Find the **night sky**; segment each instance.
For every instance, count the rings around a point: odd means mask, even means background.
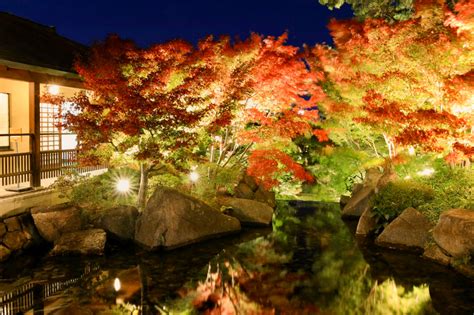
[[[0,11],[5,11],[46,25],[55,26],[59,34],[88,45],[97,40],[104,39],[108,33],[115,33],[125,38],[132,39],[142,46],[177,38],[185,39],[195,43],[199,39],[211,34],[217,35],[224,34],[246,38],[251,31],[266,35],[281,35],[285,30],[289,30],[289,43],[296,45],[308,44],[312,45],[323,42],[332,43],[326,25],[331,17],[340,18],[352,17],[350,8],[346,7],[341,10],[330,11],[315,0],[240,0],[236,1],[226,0],[147,0],[132,0],[128,1],[118,0],[76,1],[54,0],[0,0]]]

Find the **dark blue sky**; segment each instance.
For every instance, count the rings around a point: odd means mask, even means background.
[[[225,34],[246,38],[251,31],[266,35],[279,35],[285,31],[289,30],[289,43],[296,45],[331,42],[326,25],[330,18],[347,18],[352,15],[350,9],[346,7],[341,10],[330,11],[315,0],[170,0],[132,0],[128,1],[118,0],[75,1],[59,0],[1,0],[0,11],[4,11],[33,20],[42,24],[56,26],[58,33],[85,44],[90,44],[95,40],[104,39],[108,33],[116,33],[123,37],[135,40],[139,45],[143,46],[176,38],[181,38],[194,42],[210,34],[218,35]]]

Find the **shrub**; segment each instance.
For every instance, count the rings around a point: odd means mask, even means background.
[[[452,167],[446,164],[441,160],[437,160],[432,165],[435,171],[434,175],[427,177],[419,177],[415,179],[420,183],[430,185],[434,191],[434,198],[425,204],[419,206],[419,210],[423,211],[431,220],[436,222],[443,211],[455,208],[461,208],[469,210],[474,210],[474,172],[473,168]]]
[[[422,205],[427,203],[434,199],[434,190],[428,185],[412,180],[396,180],[398,181],[391,182],[386,186],[375,196],[373,212],[379,229],[386,225],[394,219],[404,210],[409,207],[418,208]]]
[[[233,193],[233,189],[238,183],[242,175],[242,169],[239,167],[224,167],[218,166],[214,163],[205,163],[207,164],[202,164],[195,170],[199,175],[199,179],[194,183],[190,182],[189,178],[186,178],[191,194],[209,204],[212,206],[217,207],[217,201],[216,199],[218,190],[224,190],[230,193]]]
[[[354,150],[350,148],[340,147],[333,148],[329,147],[324,150],[318,158],[317,164],[308,168],[316,179],[317,183],[304,192],[312,194],[315,200],[328,201],[338,201],[341,195],[351,191],[353,185],[363,179],[363,170],[381,164],[382,160],[370,156],[364,152]]]
[[[58,178],[53,187],[58,190],[60,194],[68,198],[70,203],[86,210],[88,215],[93,216],[95,212],[112,207],[120,205],[136,205],[136,191],[129,194],[122,194],[117,192],[115,188],[115,183],[118,178],[125,177],[130,178],[132,183],[132,191],[136,183],[136,172],[128,169],[122,169],[118,170],[114,169],[102,174],[95,176],[85,175],[81,175],[77,173],[69,173]]]

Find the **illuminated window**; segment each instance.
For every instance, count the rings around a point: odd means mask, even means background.
[[[58,127],[59,119],[59,106],[51,104],[45,103],[40,103],[40,145],[41,151],[60,150],[60,131]]]
[[[0,93],[0,134],[8,134],[9,132],[10,123],[9,102],[9,94],[4,93]],[[1,137],[0,138],[0,149],[6,149],[10,147],[10,141],[9,137],[3,136]]]
[[[60,115],[62,112],[71,111],[72,105],[71,103],[65,103],[60,106],[46,103],[40,103],[40,143],[41,151],[64,150],[75,149],[77,146],[77,142],[76,135],[71,133],[68,129],[60,129],[59,125],[61,122]]]

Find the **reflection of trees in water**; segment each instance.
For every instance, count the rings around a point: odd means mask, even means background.
[[[30,271],[51,278],[52,273],[72,278],[77,277],[87,265],[100,266],[81,280],[81,284],[67,289],[62,294],[62,304],[58,304],[58,310],[73,306],[98,311],[108,309],[118,301],[125,304],[115,307],[114,311],[130,314],[130,307],[140,307],[143,313],[156,313],[157,308],[172,307],[179,310],[210,309],[224,301],[242,313],[271,311],[305,314],[313,314],[317,312],[336,314],[365,314],[395,307],[393,303],[405,304],[412,314],[416,314],[418,309],[429,310],[428,287],[413,288],[429,282],[431,294],[436,294],[438,301],[453,305],[460,304],[455,294],[438,290],[446,283],[453,284],[446,289],[456,291],[455,279],[450,282],[445,280],[446,269],[441,267],[435,272],[436,277],[429,279],[432,274],[419,272],[428,264],[415,260],[411,262],[398,252],[370,251],[363,247],[361,252],[353,238],[352,233],[340,218],[340,211],[336,205],[325,205],[314,203],[286,204],[279,205],[271,235],[267,230],[253,230],[234,237],[218,239],[168,252],[144,252],[120,247],[108,252],[106,257],[81,259],[49,259]],[[216,274],[216,265],[220,268],[213,284],[205,280],[209,273]],[[121,288],[119,292],[113,291],[114,278],[120,278]],[[395,276],[396,283],[405,285],[405,292],[392,281],[384,281]],[[458,308],[453,313],[463,314],[463,308]],[[464,296],[473,301],[472,293]],[[463,286],[468,289],[470,284],[465,281]],[[210,260],[213,268],[208,270]],[[397,257],[402,259],[396,264]]]
[[[365,261],[350,232],[340,218],[340,211],[337,205],[328,205],[303,203],[299,205],[280,204],[274,223],[274,233],[239,245],[235,252],[220,256],[212,262],[221,269],[221,287],[229,287],[228,291],[239,296],[233,303],[233,307],[242,313],[256,311],[262,313],[273,311],[284,313],[313,314],[317,312],[335,314],[384,314],[382,310],[396,309],[399,303],[399,314],[430,314],[430,300],[427,286],[404,291],[392,280],[382,283],[374,282],[369,274],[369,266]],[[185,297],[188,301],[187,307],[195,307],[200,310],[204,307],[208,310],[214,307],[221,311],[226,297],[220,290],[213,291],[203,282],[196,285],[190,285]]]

